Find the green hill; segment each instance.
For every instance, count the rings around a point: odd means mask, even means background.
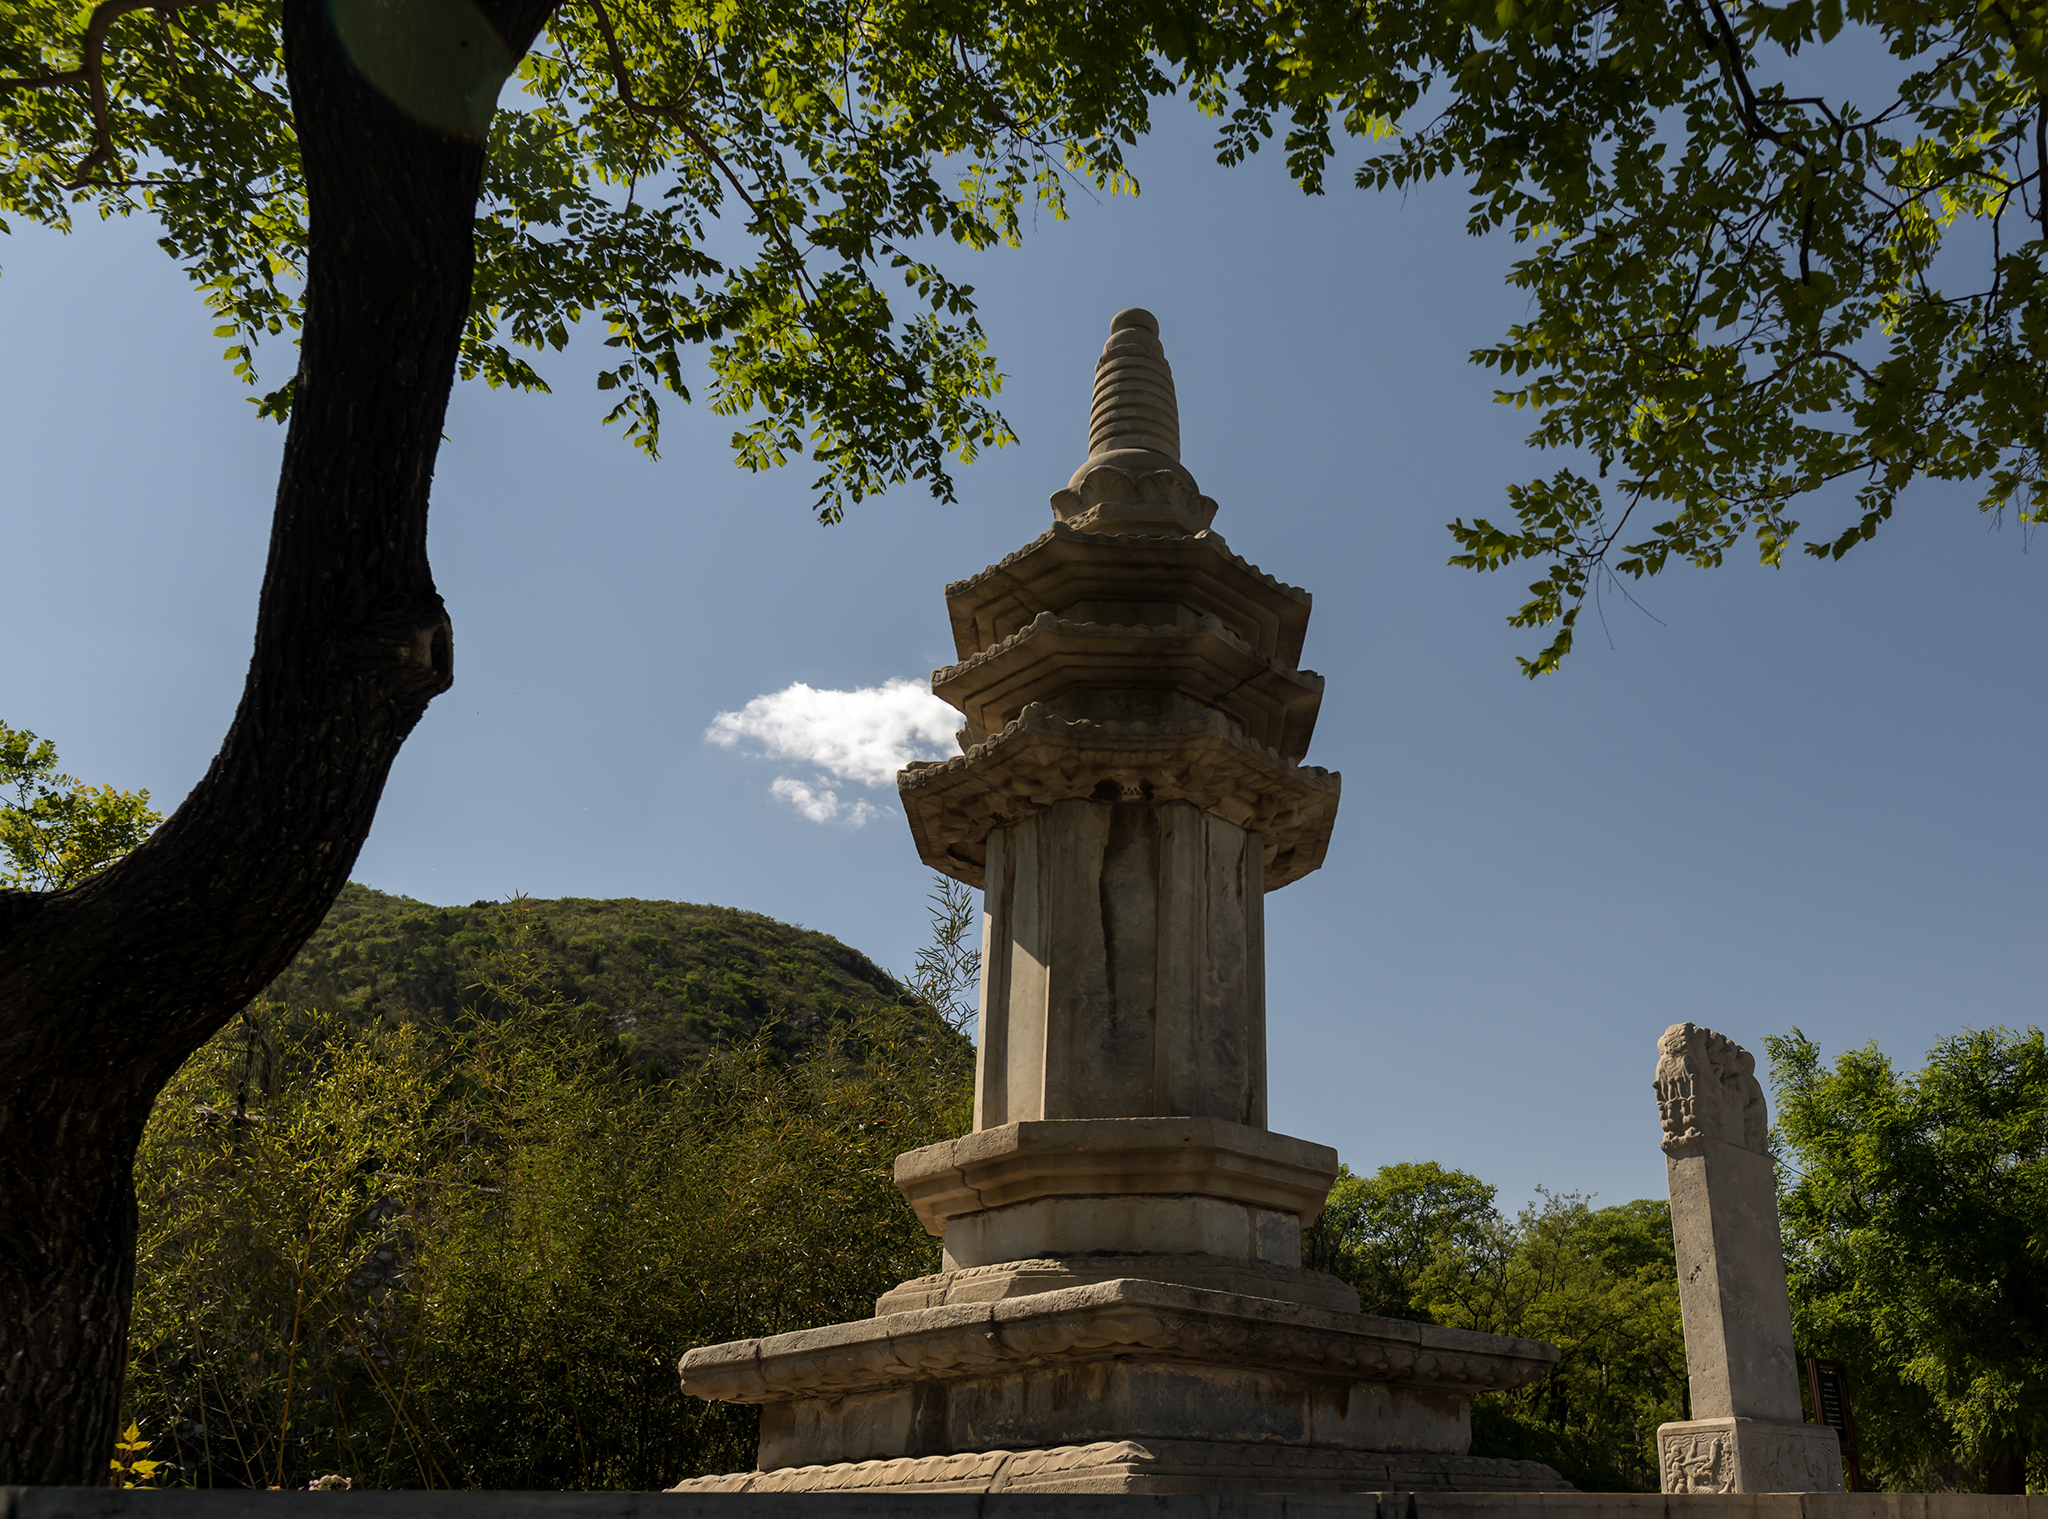
[[[732,908],[662,901],[571,898],[439,907],[350,883],[296,959],[268,990],[276,1001],[332,1006],[368,1021],[440,1021],[456,1019],[489,961],[507,943],[517,911],[530,915],[553,989],[569,1001],[598,1009],[636,1056],[674,1070],[715,1048],[750,1038],[765,1023],[776,1024],[778,1041],[795,1045],[824,1018],[908,1001],[904,987],[862,954],[826,935]]]

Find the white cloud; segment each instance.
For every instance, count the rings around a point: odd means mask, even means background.
[[[769,789],[811,821],[859,826],[883,810],[865,801],[842,801],[835,783],[850,782],[873,788],[891,786],[896,772],[913,759],[940,757],[948,751],[961,716],[917,681],[893,678],[879,686],[849,690],[816,689],[801,683],[753,699],[736,711],[718,712],[705,732],[706,740],[730,749],[746,744],[763,758],[811,764],[821,773],[810,782],[779,775]]]
[[[931,694],[922,683],[894,678],[880,686],[853,690],[818,690],[801,683],[752,699],[742,709],[716,714],[705,738],[727,748],[748,740],[758,743],[767,757],[807,762],[835,777],[876,787],[892,784],[896,772],[912,759],[939,757],[962,721],[959,713]]]
[[[792,805],[799,814],[811,821],[819,823],[843,822],[857,828],[879,814],[879,810],[864,800],[857,800],[849,805],[843,804],[837,792],[829,787],[813,787],[787,777],[779,776],[770,784],[771,795]]]

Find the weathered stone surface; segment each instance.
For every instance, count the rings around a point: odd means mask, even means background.
[[[959,1216],[1043,1199],[1171,1194],[1227,1199],[1294,1216],[1303,1225],[1315,1222],[1337,1171],[1337,1154],[1328,1147],[1215,1118],[1160,1117],[1015,1122],[899,1155],[894,1180],[929,1232],[942,1236],[946,1223]]]
[[[820,1465],[693,1479],[672,1490],[677,1493],[855,1493],[860,1492],[1030,1494],[1349,1494],[1390,1489],[1449,1493],[1471,1488],[1490,1494],[1553,1490],[1565,1486],[1553,1470],[1538,1463],[1419,1453],[1374,1453],[1262,1443],[1145,1439],[1119,1439],[1025,1451],[995,1450],[918,1458]],[[1666,1519],[1661,1510],[1617,1515],[1615,1519]],[[1384,1519],[1406,1519],[1406,1493]],[[1345,1519],[1378,1519],[1378,1515],[1344,1509]],[[1508,1519],[1498,1508],[1474,1519]],[[1206,1508],[1190,1519],[1216,1519],[1215,1510]]]
[[[1837,1437],[1831,1429],[1803,1424],[1777,1210],[1773,1161],[1764,1149],[1768,1114],[1751,1055],[1726,1037],[1685,1022],[1664,1032],[1654,1084],[1663,1126],[1693,1422],[1660,1427],[1665,1491],[1764,1491],[1755,1472],[1781,1477],[1813,1460],[1815,1480],[1797,1482],[1800,1489],[1840,1490],[1842,1479]]]
[[[1730,1417],[1664,1424],[1657,1430],[1662,1489],[1667,1493],[1840,1492],[1842,1487],[1841,1456],[1836,1432],[1828,1426]]]
[[[1051,1198],[970,1213],[946,1223],[943,1261],[948,1269],[988,1265],[1040,1255],[1075,1255],[1095,1252],[1148,1253],[1168,1267],[1176,1257],[1221,1257],[1284,1268],[1300,1267],[1302,1229],[1295,1215],[1203,1196],[1109,1196]]]
[[[1662,1148],[1672,1158],[1695,1152],[1703,1140],[1716,1140],[1760,1155],[1767,1152],[1768,1118],[1761,1086],[1754,1074],[1754,1056],[1725,1036],[1688,1022],[1670,1026],[1659,1039],[1659,1058],[1653,1083],[1664,1133]]]
[[[1127,1278],[1155,1280],[1212,1291],[1298,1303],[1340,1313],[1358,1312],[1358,1292],[1334,1276],[1301,1268],[1194,1253],[1176,1255],[1091,1253],[1083,1255],[1010,1260],[985,1266],[952,1269],[901,1283],[876,1301],[876,1315],[958,1305],[990,1302]]]
[[[1687,1154],[1667,1158],[1692,1410],[1700,1418],[1738,1417],[1799,1423],[1801,1408],[1774,1189],[1774,1168],[1768,1156],[1706,1138]]]
[[[1202,494],[1183,470],[1165,469],[1145,472],[1113,463],[1087,467],[1078,484],[1054,493],[1050,500],[1058,521],[1079,531],[1153,535],[1191,535],[1208,529],[1218,509],[1216,502]]]
[[[767,1403],[886,1390],[914,1381],[952,1381],[1039,1366],[1064,1368],[1136,1355],[1461,1393],[1518,1387],[1543,1375],[1557,1360],[1556,1348],[1530,1341],[1211,1292],[1145,1280],[1122,1280],[979,1305],[933,1309],[694,1349],[680,1363],[684,1390],[696,1396],[732,1402]]]
[[[1321,867],[1337,811],[1342,777],[1319,767],[1294,764],[1250,740],[1224,713],[1212,711],[1184,721],[1130,722],[1069,721],[1043,705],[1032,705],[999,733],[953,760],[914,763],[898,774],[898,790],[921,858],[935,870],[976,887],[985,887],[989,837],[1068,800],[1185,802],[1257,836],[1265,891],[1275,890]]]
[[[759,1459],[762,1469],[954,1453],[983,1446],[1023,1449],[1108,1440],[1187,1438],[1189,1409],[1201,1410],[1203,1441],[1361,1451],[1461,1454],[1470,1441],[1468,1398],[1444,1392],[1310,1375],[1286,1369],[1254,1368],[1132,1354],[1031,1370],[999,1371],[937,1383],[898,1384],[876,1391],[769,1404],[762,1409]]]
[[[1014,635],[1045,611],[1073,621],[1183,626],[1206,614],[1218,618],[1235,634],[1267,657],[1292,666],[1300,662],[1312,601],[1308,592],[1278,581],[1231,552],[1221,536],[1209,531],[1183,537],[1086,532],[1057,522],[1038,539],[976,575],[948,585],[945,593],[958,657],[964,661]]]
[[[1262,1130],[1266,1116],[1263,884],[1258,837],[1185,801],[1069,801],[998,832],[989,841],[975,1120],[978,1130],[1040,1119],[1095,1119],[1165,1115],[1211,1118]]]
[[[1701,1420],[1732,1417],[1799,1423],[1801,1408],[1778,1221],[1773,1164],[1764,1147],[1768,1119],[1752,1056],[1724,1037],[1686,1022],[1662,1035],[1655,1085],[1662,1119],[1686,1340],[1692,1413]]]
[[[1070,719],[1122,722],[1179,722],[1215,710],[1231,718],[1252,742],[1296,761],[1307,751],[1322,698],[1323,680],[1263,655],[1210,613],[1185,622],[1120,624],[1065,619],[1048,610],[1003,641],[932,675],[932,691],[967,716],[969,734],[999,731],[1030,705],[1042,703]]]

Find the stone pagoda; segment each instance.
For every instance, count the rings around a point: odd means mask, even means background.
[[[1339,776],[1304,764],[1324,684],[1299,666],[1311,597],[1246,564],[1209,528],[1217,509],[1182,462],[1174,383],[1150,313],[1119,313],[1095,370],[1088,457],[1052,501],[1055,524],[1027,547],[945,592],[960,662],[933,674],[933,690],[963,713],[960,757],[904,769],[898,788],[923,860],[986,893],[974,1130],[963,1138],[899,1156],[895,1182],[943,1249],[943,1270],[884,1293],[872,1320],[691,1350],[680,1365],[686,1392],[762,1406],[759,1471],[684,1483],[688,1490],[798,1490],[1191,1492],[1562,1488],[1547,1466],[1469,1457],[1471,1395],[1534,1381],[1557,1360],[1549,1345],[1360,1315],[1355,1291],[1301,1264],[1301,1228],[1317,1219],[1338,1167],[1334,1150],[1267,1129],[1263,896],[1321,866],[1338,805]]]

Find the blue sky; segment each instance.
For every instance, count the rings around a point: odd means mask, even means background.
[[[1513,662],[1534,641],[1503,624],[1528,575],[1478,577],[1445,568],[1450,517],[1504,514],[1504,486],[1557,465],[1523,449],[1529,418],[1493,403],[1488,376],[1465,361],[1524,309],[1502,282],[1513,244],[1467,237],[1458,189],[1302,198],[1271,155],[1237,171],[1211,164],[1200,125],[1175,112],[1135,156],[1145,192],[1040,225],[1024,250],[958,257],[1009,380],[1002,403],[1024,441],[961,472],[958,507],[904,490],[827,529],[810,520],[804,468],[751,478],[728,463],[727,425],[699,410],[672,417],[668,458],[649,464],[601,426],[594,342],[552,362],[553,398],[458,390],[436,484],[432,555],[456,624],[456,677],[402,754],[356,878],[431,902],[573,894],[722,902],[810,925],[904,968],[923,938],[926,874],[870,757],[822,767],[705,739],[716,718],[799,683],[829,693],[918,680],[952,658],[941,590],[1043,531],[1047,499],[1084,455],[1090,368],[1115,310],[1138,303],[1157,313],[1180,393],[1185,453],[1233,549],[1317,598],[1304,662],[1329,681],[1311,760],[1345,773],[1345,796],[1326,869],[1268,899],[1274,1128],[1336,1145],[1354,1168],[1428,1157],[1476,1171],[1516,1203],[1540,1185],[1618,1202],[1663,1191],[1651,1081],[1658,1032],[1689,1017],[1748,1044],[1799,1025],[1831,1052],[1874,1038],[1905,1064],[1959,1028],[2043,1021],[2037,929],[2048,820],[2028,759],[2044,748],[2042,556],[1976,513],[1969,491],[1923,489],[1886,533],[1841,564],[1671,572],[1637,593],[1651,616],[1610,602],[1560,676],[1526,683]],[[225,733],[245,667],[282,432],[246,404],[203,309],[141,225],[89,225],[66,240],[27,230],[0,244],[0,434],[8,628],[0,717],[55,740],[72,772],[178,800]],[[1805,513],[1817,536],[1848,516],[1841,501]]]

